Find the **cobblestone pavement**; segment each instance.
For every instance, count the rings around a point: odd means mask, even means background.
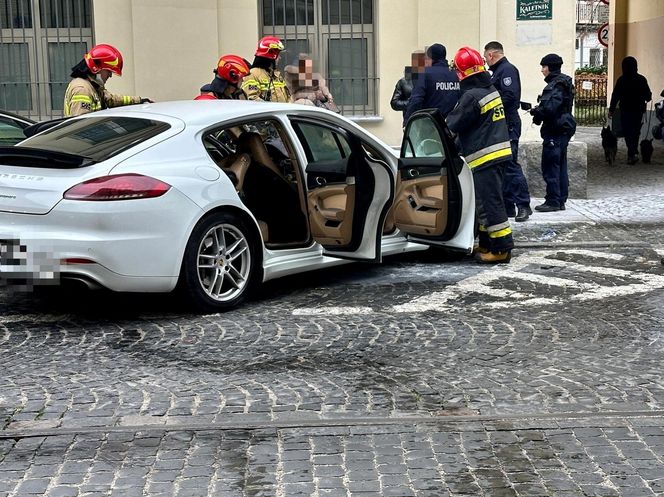
[[[548,218],[516,226],[517,249],[510,265],[486,268],[468,259],[453,262],[433,251],[390,258],[381,266],[358,264],[270,282],[242,309],[218,315],[189,315],[173,297],[75,293],[51,290],[35,295],[0,293],[0,497],[9,496],[368,496],[664,496],[664,381],[663,376],[664,220],[654,214],[637,224],[611,216],[610,210],[597,208],[593,218],[573,221]]]

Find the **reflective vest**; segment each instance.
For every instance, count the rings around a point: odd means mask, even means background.
[[[242,79],[241,88],[245,93],[248,100],[261,100],[273,102],[282,102],[286,103],[291,101],[291,96],[286,84],[279,71],[274,71],[272,75],[265,69],[255,67],[251,69],[249,74]]]
[[[74,78],[69,84],[66,90],[64,98],[64,115],[67,117],[80,115],[100,110],[107,108],[140,103],[142,97],[117,95],[108,92],[105,88],[86,78]]]
[[[481,86],[472,83],[483,81],[477,76],[472,76],[462,82],[462,95],[457,106],[447,117],[446,121],[451,131],[458,134],[462,147],[462,154],[471,170],[480,167],[487,167],[499,162],[510,160],[512,156],[512,152],[505,115],[505,110],[499,93],[493,85]],[[471,83],[471,88],[464,89],[465,82]],[[469,81],[472,77],[478,80]]]

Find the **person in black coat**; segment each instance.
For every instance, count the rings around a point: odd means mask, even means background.
[[[620,113],[622,128],[628,153],[628,164],[635,164],[638,160],[638,144],[642,126],[643,116],[646,110],[646,103],[652,99],[652,94],[646,78],[638,72],[637,60],[629,55],[622,60],[622,74],[618,79],[612,93],[609,109],[609,118],[613,117],[616,108],[620,107]]]
[[[413,89],[412,69],[410,66],[406,66],[404,72],[404,77],[397,81],[390,103],[393,110],[402,112],[405,118],[407,108]]]
[[[415,111],[426,108],[437,108],[443,117],[447,116],[456,105],[460,97],[460,91],[459,80],[455,72],[450,69],[446,56],[446,48],[441,44],[436,43],[427,48],[426,55],[431,61],[431,66],[426,68],[414,87],[404,118],[404,123]]]

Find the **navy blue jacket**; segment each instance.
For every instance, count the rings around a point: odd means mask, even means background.
[[[510,140],[518,140],[521,133],[521,120],[518,112],[520,107],[521,93],[521,85],[519,72],[517,68],[508,61],[505,56],[490,67],[492,74],[491,82],[499,92],[504,105],[509,132],[510,136]]]
[[[411,95],[404,118],[405,122],[415,111],[426,108],[437,108],[444,118],[448,115],[456,105],[460,97],[460,90],[458,77],[454,71],[450,70],[447,60],[442,59],[434,62],[430,67],[425,68],[423,77],[420,77]]]
[[[533,122],[538,125],[542,124],[540,133],[543,138],[562,135],[572,136],[575,132],[576,128],[576,123],[572,115],[572,109],[574,97],[574,87],[572,78],[557,71],[549,73],[544,79],[547,84],[539,98],[539,105],[535,107],[530,111],[533,116]]]

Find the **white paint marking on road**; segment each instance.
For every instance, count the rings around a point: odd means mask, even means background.
[[[591,257],[594,258],[607,259],[609,260],[620,261],[625,259],[625,256],[619,254],[602,252],[583,249],[566,249],[563,251],[567,254],[573,254]]]
[[[48,315],[32,314],[20,314],[16,315],[0,316],[0,325],[4,324],[8,324],[18,322],[27,321],[33,323],[43,323],[63,321],[71,319],[71,315],[54,315],[46,314]]]
[[[332,307],[300,308],[292,310],[292,315],[342,315],[365,314],[373,313],[373,309],[369,307]]]

